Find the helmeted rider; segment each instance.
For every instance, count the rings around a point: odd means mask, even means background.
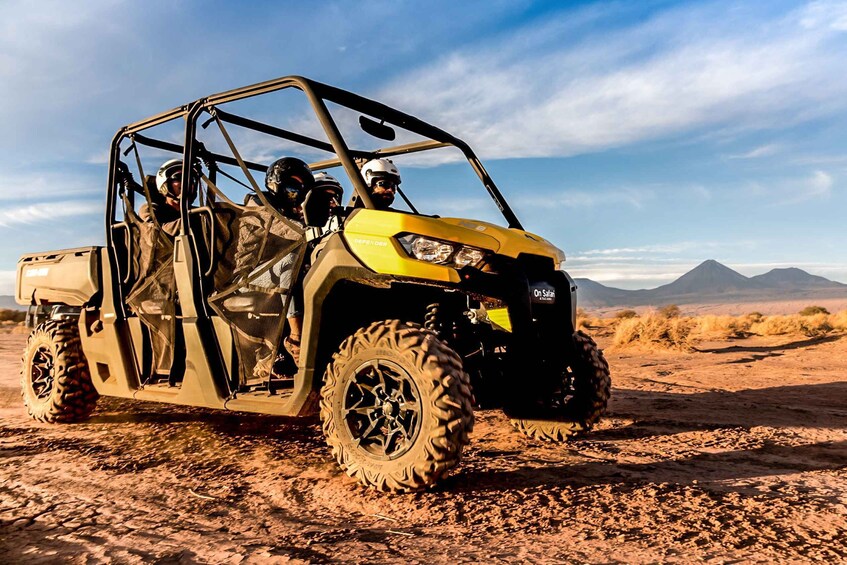
[[[266,172],[264,195],[272,206],[288,219],[302,226],[302,204],[307,194],[314,184],[314,177],[308,165],[302,160],[292,157],[283,157],[270,164]],[[297,256],[296,252],[290,252],[267,272],[278,279],[277,283],[285,290],[285,294],[291,293],[291,298],[286,316],[289,326],[289,335],[284,342],[284,347],[299,365],[300,342],[302,331],[303,306],[302,291],[299,287],[297,273],[292,272]],[[256,369],[257,374],[269,373],[273,360],[272,356],[259,364]],[[261,206],[262,202],[257,195],[253,194],[247,197],[245,204],[249,206]]]
[[[367,186],[373,203],[376,208],[381,210],[385,210],[389,209],[394,200],[397,191],[401,182],[401,177],[399,171],[392,161],[388,159],[374,159],[367,162],[361,169],[361,173]]]
[[[328,207],[335,208],[339,206],[343,193],[343,189],[339,181],[334,177],[325,172],[315,172],[314,179],[313,191],[319,191],[325,195]]]
[[[145,203],[139,210],[139,215],[141,219],[147,222],[154,216],[165,233],[172,237],[176,236],[179,231],[180,221],[179,201],[182,193],[182,177],[183,161],[179,159],[172,159],[163,163],[158,170],[155,179],[156,188],[161,199],[154,197],[150,203]],[[196,194],[192,191],[185,196],[193,200]]]
[[[267,169],[265,181],[266,190],[265,194],[270,204],[288,218],[301,222],[302,218],[301,206],[314,181],[313,175],[307,164],[302,160],[292,157],[283,157],[273,162]],[[260,201],[254,194],[250,199],[252,203],[256,204]]]

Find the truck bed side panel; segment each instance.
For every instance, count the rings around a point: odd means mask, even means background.
[[[16,302],[21,305],[40,304],[63,304],[71,306],[85,306],[100,291],[100,274],[99,247],[87,247],[73,249],[23,255],[17,264]]]

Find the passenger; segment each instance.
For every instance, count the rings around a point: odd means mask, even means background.
[[[316,172],[314,175],[314,184],[310,198],[310,214],[314,211],[321,217],[319,221],[323,220],[323,215],[326,214],[327,222],[323,229],[328,230],[337,229],[337,214],[339,213],[341,200],[343,193],[343,189],[339,181],[334,177],[325,172]],[[333,219],[336,221],[333,225]]]
[[[267,190],[263,192],[269,203],[285,217],[296,222],[302,227],[303,223],[302,212],[302,203],[313,184],[313,175],[307,164],[299,159],[291,157],[284,157],[272,163],[267,169],[265,181],[265,186]],[[257,195],[252,194],[247,197],[246,205],[260,206],[262,202]]]
[[[361,171],[373,203],[376,209],[381,210],[392,210],[391,205],[395,199],[395,195],[401,182],[401,177],[399,171],[392,161],[388,159],[374,159],[369,161],[362,167]]]
[[[307,164],[299,159],[291,157],[285,157],[274,162],[268,167],[265,182],[266,189],[263,193],[271,205],[289,220],[303,228],[302,203],[313,184],[313,175]],[[298,366],[299,364],[303,319],[303,298],[301,290],[295,290],[297,273],[292,272],[297,259],[297,253],[293,252],[283,257],[279,262],[270,269],[270,273],[278,279],[279,287],[287,290],[291,297],[286,315],[290,331],[283,345]],[[246,206],[261,206],[261,201],[257,195],[250,195],[246,202]]]
[[[151,194],[151,202],[143,204],[139,211],[140,218],[146,222],[152,222],[153,216],[165,233],[173,239],[178,233],[180,228],[180,209],[179,200],[182,192],[181,187],[183,161],[179,159],[172,159],[162,164],[156,175],[156,187],[159,194]]]

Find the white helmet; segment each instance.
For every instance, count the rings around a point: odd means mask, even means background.
[[[313,172],[314,182],[313,188],[324,185],[340,185],[339,181],[334,177],[325,172]]]
[[[314,180],[313,190],[322,190],[328,194],[330,194],[339,202],[343,194],[343,188],[338,180],[334,177],[325,172],[316,172],[313,174]]]
[[[388,159],[374,159],[369,161],[362,167],[361,172],[368,188],[373,188],[373,182],[380,178],[393,178],[399,186],[401,182],[401,177],[399,171],[392,161]]]
[[[170,192],[169,188],[168,179],[169,175],[177,168],[181,169],[183,164],[182,159],[171,159],[162,164],[156,175],[156,185],[157,189],[162,196],[168,196]]]

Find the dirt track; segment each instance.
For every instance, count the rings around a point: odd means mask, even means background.
[[[389,496],[361,489],[337,469],[314,421],[306,426],[281,420],[102,398],[90,423],[60,426],[42,425],[27,419],[20,402],[17,371],[24,336],[3,334],[0,338],[0,552],[2,562],[275,562],[617,562],[847,561],[847,337],[814,342],[766,341],[713,344],[712,351],[693,353],[610,353],[615,388],[609,417],[590,437],[561,446],[539,444],[514,433],[499,412],[477,412],[477,425],[463,463],[439,489],[419,495]]]

